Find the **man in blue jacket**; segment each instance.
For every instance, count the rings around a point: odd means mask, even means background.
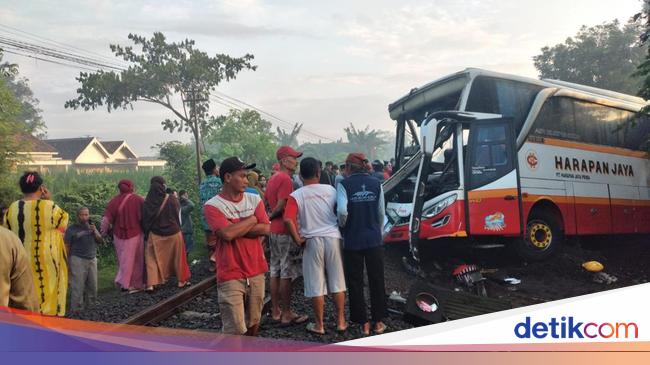
[[[370,330],[370,324],[367,317],[363,278],[364,264],[367,272],[370,296],[371,310],[371,318],[374,323],[374,333],[381,334],[387,329],[383,321],[386,314],[386,306],[384,276],[382,227],[385,213],[384,206],[384,194],[380,181],[369,174],[367,168],[368,161],[363,153],[350,153],[346,159],[346,178],[337,185],[337,213],[344,239],[343,259],[350,306],[350,320],[361,325],[363,333],[368,335]]]

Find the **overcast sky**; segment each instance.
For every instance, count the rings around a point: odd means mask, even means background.
[[[532,77],[538,76],[531,60],[543,46],[556,44],[575,34],[582,25],[594,25],[617,18],[624,22],[641,8],[641,0],[542,0],[464,1],[460,0],[414,1],[365,0],[361,1],[268,1],[246,0],[211,1],[121,1],[116,0],[94,1],[0,1],[0,24],[12,27],[110,57],[109,43],[128,45],[128,33],[150,36],[155,31],[162,31],[170,40],[195,39],[197,47],[209,53],[224,53],[234,56],[254,53],[257,71],[244,71],[233,81],[219,86],[218,90],[290,121],[303,122],[306,129],[329,138],[344,137],[343,127],[351,122],[358,126],[392,130],[393,123],[388,116],[387,105],[413,88],[445,75],[471,66]],[[171,134],[161,129],[160,121],[172,116],[160,107],[137,103],[133,110],[107,113],[105,109],[89,112],[63,109],[64,101],[75,97],[79,70],[7,54],[4,59],[20,64],[20,74],[28,78],[32,89],[39,100],[50,139],[91,135],[107,140],[124,139],[141,155],[152,155],[151,146],[165,140],[190,140],[187,134]],[[214,104],[211,111],[216,114],[227,113],[227,108]],[[13,36],[0,30],[2,36]]]

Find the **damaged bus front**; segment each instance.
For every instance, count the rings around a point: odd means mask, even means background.
[[[481,70],[469,69],[433,82],[411,92],[389,106],[390,115],[396,122],[395,173],[384,184],[387,218],[384,230],[385,243],[408,241],[414,258],[419,259],[420,246],[432,244],[431,240],[454,237],[469,237],[469,223],[474,225],[471,233],[479,233],[466,201],[473,190],[478,190],[510,173],[516,174],[513,129],[513,118],[520,124],[542,86],[500,79]],[[472,206],[473,214],[481,219],[493,214],[491,225],[486,232],[504,235],[517,235],[521,233],[520,221],[511,217],[519,215],[517,194],[513,193],[495,212],[490,212],[491,207]],[[517,190],[517,179],[510,178],[498,184]],[[507,213],[508,222],[503,222]]]

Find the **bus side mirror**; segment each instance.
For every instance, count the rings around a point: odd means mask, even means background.
[[[420,144],[422,149],[425,154],[432,154],[434,150],[434,145],[436,138],[437,119],[430,119],[424,123],[421,127],[421,142]]]

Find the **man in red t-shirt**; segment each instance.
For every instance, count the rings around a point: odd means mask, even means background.
[[[219,174],[224,184],[220,194],[207,201],[203,207],[206,221],[217,237],[216,254],[218,300],[222,322],[222,332],[228,334],[256,336],[259,329],[265,288],[264,275],[268,270],[261,243],[261,236],[268,235],[270,223],[261,198],[257,195],[244,192],[248,185],[247,170],[254,168],[255,164],[247,165],[237,157],[229,157],[222,162]]]
[[[288,146],[282,146],[276,151],[276,156],[279,162],[280,170],[269,179],[265,195],[271,211],[270,216],[271,224],[269,240],[270,252],[270,278],[272,305],[272,318],[286,325],[294,323],[305,323],[309,316],[295,314],[291,309],[292,280],[302,275],[301,248],[293,242],[284,225],[283,216],[284,210],[288,197],[293,191],[293,183],[291,177],[295,172],[301,153]]]

